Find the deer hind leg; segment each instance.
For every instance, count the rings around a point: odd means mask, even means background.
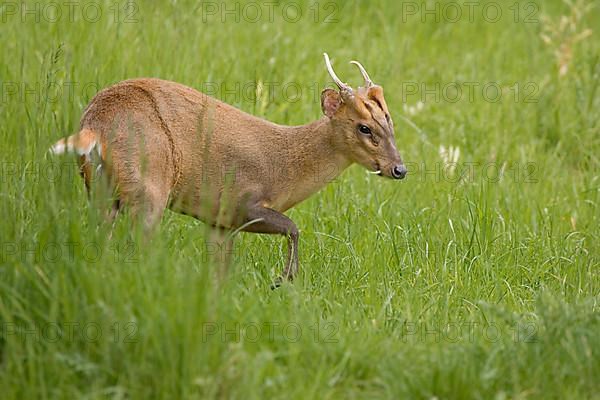
[[[170,193],[172,168],[161,158],[162,154],[154,154],[142,143],[136,143],[137,137],[133,137],[134,143],[128,144],[116,143],[111,152],[111,160],[110,175],[118,196],[119,201],[117,209],[124,207],[129,210],[134,222],[140,222],[146,232],[150,233],[160,220],[167,205]],[[155,147],[164,148],[164,143],[158,142]]]
[[[85,186],[88,200],[91,200],[91,187],[93,176],[93,167],[91,159],[89,154],[84,154],[78,157],[79,172],[84,181]],[[115,226],[116,218],[120,210],[121,203],[119,198],[115,198],[110,211],[106,213],[106,218],[107,222],[111,224],[108,238],[111,239],[113,232]]]
[[[110,212],[107,215],[107,220],[111,225],[110,231],[109,232],[108,239],[111,241],[114,230],[116,222],[116,219],[120,211],[121,207],[121,202],[119,198],[116,198],[113,202]]]
[[[107,220],[112,223],[114,224],[115,221],[121,209],[121,202],[119,198],[117,198],[113,200],[113,205],[112,203],[111,209],[107,216]]]
[[[80,156],[79,155],[78,160],[79,170],[80,174],[84,181],[85,186],[88,198],[89,200],[91,193],[92,169],[91,159],[88,154],[84,154]]]
[[[152,233],[157,224],[160,220],[163,214],[168,201],[169,193],[156,185],[146,182],[143,184],[127,190],[121,190],[119,203],[125,203],[130,210],[132,218],[136,223],[141,222],[144,229],[145,233]]]

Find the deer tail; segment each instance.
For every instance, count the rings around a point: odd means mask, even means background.
[[[73,152],[81,156],[85,155],[89,156],[94,148],[98,145],[98,137],[93,131],[84,128],[79,132],[66,138],[61,139],[54,144],[49,150],[51,153],[56,155]]]
[[[91,154],[94,149],[97,149],[99,155],[102,156],[101,152],[101,148],[97,134],[90,129],[84,128],[79,132],[66,138],[61,139],[54,144],[49,150],[50,153],[57,155],[68,153],[76,153],[78,156],[78,162],[80,169],[80,173],[84,180],[86,188],[89,194],[92,177],[92,165]]]

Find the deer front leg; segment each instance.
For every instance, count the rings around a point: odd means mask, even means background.
[[[272,209],[256,206],[249,209],[247,213],[247,219],[246,223],[250,224],[242,229],[247,232],[270,234],[278,234],[285,235],[288,239],[288,258],[286,267],[284,271],[283,278],[291,281],[298,272],[298,241],[299,233],[297,228],[293,221],[286,216]],[[279,278],[275,283],[275,287],[280,286],[282,278]]]

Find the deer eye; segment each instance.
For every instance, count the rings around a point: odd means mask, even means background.
[[[368,126],[362,124],[358,126],[359,132],[364,135],[372,135],[372,131],[371,130]]]

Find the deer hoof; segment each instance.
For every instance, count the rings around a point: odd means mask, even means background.
[[[271,290],[274,290],[280,287],[282,284],[284,280],[282,277],[277,277],[274,281],[272,285],[271,286]]]

